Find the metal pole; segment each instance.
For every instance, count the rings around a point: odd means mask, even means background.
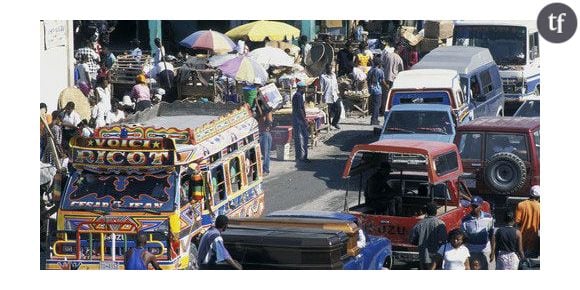
[[[115,261],[116,251],[116,234],[114,233],[111,234],[112,242],[111,253],[112,257],[112,261]]]
[[[359,186],[358,203],[359,206],[361,203],[361,199],[362,185],[363,179],[363,175],[361,172],[360,177]],[[366,203],[366,200],[365,201]]]

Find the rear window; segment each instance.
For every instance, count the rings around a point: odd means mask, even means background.
[[[455,151],[450,151],[450,152],[437,156],[435,160],[436,166],[436,172],[438,176],[441,176],[457,170],[458,168],[458,162],[457,155]]]
[[[440,104],[451,105],[450,97],[448,92],[444,91],[433,91],[429,92],[421,91],[411,91],[409,92],[396,92],[393,94],[391,106],[402,104]]]
[[[417,133],[422,134],[442,134],[447,135],[455,133],[454,132],[452,127],[453,121],[447,112],[437,111],[392,111],[389,115],[385,129],[383,134],[413,134]]]
[[[502,152],[506,152],[515,154],[523,160],[529,161],[527,145],[526,144],[526,139],[524,135],[510,134],[487,134],[486,141],[486,159],[490,158],[495,154]]]

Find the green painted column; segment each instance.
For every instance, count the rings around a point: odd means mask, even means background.
[[[313,20],[301,20],[301,35],[305,35],[307,36],[309,41],[312,41],[315,37],[316,33],[315,28],[315,21]]]
[[[149,43],[150,49],[152,52],[156,50],[156,47],[154,43],[154,38],[158,38],[162,39],[162,35],[161,20],[148,20],[149,36]]]

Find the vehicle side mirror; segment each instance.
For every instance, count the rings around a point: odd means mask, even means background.
[[[531,61],[532,60],[538,57],[538,51],[537,47],[533,47],[529,52],[529,56]]]

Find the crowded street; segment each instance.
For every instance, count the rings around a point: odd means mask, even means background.
[[[540,270],[540,40],[535,21],[383,20],[289,20],[285,21],[209,20],[42,20],[41,25],[41,71],[54,76],[41,82],[40,117],[40,270],[261,270],[276,269],[321,270]]]

